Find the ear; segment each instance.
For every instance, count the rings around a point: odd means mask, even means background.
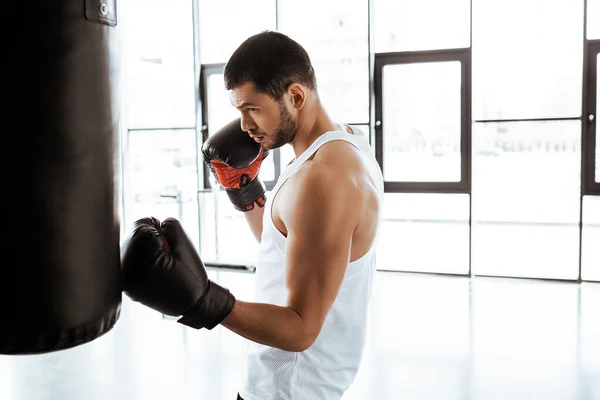
[[[297,110],[301,110],[304,106],[306,102],[307,98],[307,92],[306,88],[302,85],[298,83],[293,83],[287,88],[287,93],[289,96],[290,102],[293,108]]]

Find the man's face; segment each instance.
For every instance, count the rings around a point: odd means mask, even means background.
[[[288,109],[286,103],[285,98],[280,102],[275,101],[269,95],[257,92],[253,83],[248,82],[231,90],[230,95],[232,105],[238,109],[241,113],[241,128],[246,132],[266,149],[274,149],[289,143],[295,138],[297,131],[297,122]]]

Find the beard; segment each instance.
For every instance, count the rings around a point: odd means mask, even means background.
[[[297,122],[288,110],[283,101],[279,102],[280,116],[280,121],[272,136],[274,140],[270,143],[264,143],[263,146],[267,149],[275,149],[280,147],[293,141],[297,134]]]

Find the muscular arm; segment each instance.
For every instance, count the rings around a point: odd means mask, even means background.
[[[336,297],[349,261],[352,235],[356,222],[350,207],[355,188],[348,178],[336,176],[335,171],[312,167],[311,171],[298,171],[298,177],[285,199],[281,199],[282,205],[281,218],[287,230],[286,252],[287,284],[289,295],[286,307],[268,304],[237,301],[233,310],[222,323],[227,328],[255,342],[290,351],[303,351],[314,342]]]
[[[243,213],[253,234],[257,241],[260,243],[263,229],[263,224],[262,220],[264,212],[264,207],[255,206],[253,210]]]

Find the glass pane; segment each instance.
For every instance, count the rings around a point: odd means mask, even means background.
[[[583,26],[583,1],[561,0],[508,0],[500,2],[495,0],[479,0],[474,2],[473,37],[473,119],[502,119],[560,117],[577,117],[581,115],[583,46],[582,34]]]
[[[279,1],[279,30],[298,42],[305,48],[310,57],[316,72],[319,93],[324,106],[334,119],[343,123],[365,123],[369,121],[368,13],[368,2],[363,0],[311,0],[302,2],[292,1]],[[307,21],[310,21],[311,28],[307,29]]]
[[[469,269],[469,196],[462,194],[420,194],[386,193],[384,199],[384,216],[381,239],[378,254],[377,268],[389,270],[466,274]]]
[[[408,51],[438,49],[461,48],[470,47],[470,0],[374,0],[374,36],[375,52],[382,52]]]
[[[578,346],[580,338],[579,323],[578,285],[571,284],[519,280],[485,279],[479,278],[472,285],[472,342],[470,364],[473,370],[469,378],[470,394],[463,398],[488,399],[508,399],[515,400],[520,398],[553,400],[576,398],[583,381],[578,380],[585,375],[578,367]]]
[[[211,74],[208,78],[208,86],[207,91],[208,99],[209,135],[211,135],[230,122],[234,119],[240,117],[240,113],[236,108],[232,106],[230,98],[228,93],[225,89],[223,74]]]
[[[276,0],[256,0],[252,1],[236,0],[199,0],[200,52],[200,59],[203,64],[227,62],[230,56],[241,43],[250,36],[265,30],[276,30]]]
[[[389,273],[379,272],[376,277],[367,335],[368,339],[363,360],[356,379],[341,399],[346,400],[441,400],[462,400],[476,397],[471,394],[472,383],[467,384],[473,369],[468,361],[472,358],[470,351],[472,338],[470,334],[470,283],[468,278],[460,279],[450,277]],[[435,384],[431,384],[431,376],[436,376]]]
[[[424,182],[428,181],[449,182],[459,182],[461,177],[461,158],[460,153],[461,131],[461,63],[457,61],[445,62],[386,65],[383,69],[383,144],[384,148],[383,163],[384,177],[386,181]]]
[[[478,274],[570,279],[578,277],[579,251],[580,161],[581,125],[579,121],[563,121],[559,122],[531,122],[474,124],[472,181],[473,239],[473,270]]]
[[[600,318],[597,317],[600,315],[600,285],[592,283],[587,283],[583,282],[581,286],[581,345],[580,349],[581,361],[579,376],[580,387],[584,387],[592,389],[587,393],[594,394],[592,393],[600,394],[600,380],[597,379],[600,374],[600,339]]]
[[[582,239],[582,279],[589,280],[600,281],[600,196],[584,196],[583,201],[583,216]]]
[[[221,190],[213,190],[215,191],[202,193],[200,197],[200,214],[202,230],[202,252],[203,260],[251,264],[255,262],[255,255],[258,248],[258,244],[251,231],[242,212],[236,210],[231,203],[225,191]]]
[[[125,77],[122,81],[126,96],[124,103],[128,128],[194,127],[195,123],[195,89],[197,85],[194,76],[193,42],[192,9],[192,3],[185,1],[167,2],[156,0],[136,0],[123,2],[124,21],[122,39]]]
[[[125,176],[124,185],[125,205],[124,209],[126,232],[130,232],[135,221],[139,218],[153,216],[161,220],[171,216],[179,219],[193,243],[198,249],[198,210],[196,198],[197,188],[195,130],[166,130],[164,131],[129,131],[124,152],[124,170]]]
[[[587,10],[587,39],[600,39],[600,0],[587,0],[588,9]]]

